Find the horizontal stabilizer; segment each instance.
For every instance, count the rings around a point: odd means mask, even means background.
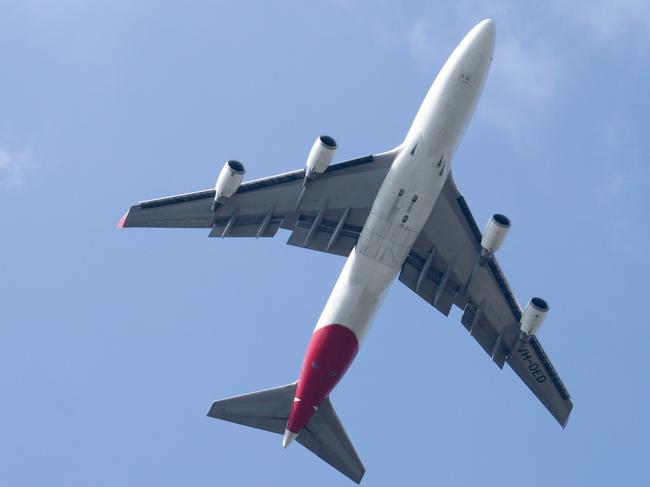
[[[247,394],[213,402],[207,416],[284,435],[296,388],[296,382],[288,385]],[[305,428],[298,434],[297,441],[329,464],[357,483],[362,479],[365,469],[346,433],[328,398],[326,398]]]
[[[318,410],[307,425],[297,437],[297,441],[335,468],[355,482],[359,484],[365,473],[365,469],[345,431],[328,397],[321,404]]]
[[[213,402],[207,416],[243,425],[276,433],[283,434],[286,428],[288,418],[295,393],[296,383],[251,393]]]

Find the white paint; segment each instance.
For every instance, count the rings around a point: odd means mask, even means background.
[[[389,286],[401,268],[416,238],[429,216],[448,176],[453,156],[471,117],[480,94],[491,62],[495,39],[495,24],[489,19],[481,22],[468,33],[451,55],[432,84],[380,189],[358,242],[348,258],[317,324],[316,329],[335,323],[350,328],[361,342],[365,336],[374,316]]]
[[[532,298],[526,306],[522,314],[521,323],[521,330],[528,335],[535,335],[541,326],[548,311],[548,306],[546,302],[542,300],[537,306],[534,302],[536,298]]]
[[[215,202],[220,202],[236,193],[240,186],[246,171],[240,163],[236,161],[227,161],[220,172],[215,187]]]
[[[508,233],[510,228],[510,224],[509,220],[505,220],[500,222],[493,215],[488,222],[484,230],[481,242],[481,246],[486,251],[488,255],[492,255],[499,249]]]
[[[315,174],[320,174],[324,173],[332,161],[334,157],[337,147],[333,138],[326,136],[319,136],[314,143],[308,157],[306,164],[307,170],[306,177],[310,178]],[[326,141],[328,142],[334,145],[328,145]]]

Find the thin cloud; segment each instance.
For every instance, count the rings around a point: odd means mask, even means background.
[[[556,95],[561,69],[557,56],[553,56],[551,47],[540,41],[530,46],[513,37],[502,36],[497,43],[486,90],[486,95],[482,101],[481,118],[514,135],[521,135],[521,127],[531,121],[537,114],[541,114]]]
[[[501,35],[498,31],[494,57],[487,83],[486,93],[481,102],[480,116],[483,121],[513,135],[520,134],[522,125],[531,120],[531,113],[539,113],[556,94],[558,80],[561,70],[557,56],[553,55],[551,48],[539,39],[531,44],[506,33]],[[459,39],[450,32],[439,28],[434,29],[430,20],[423,18],[416,18],[404,33],[411,57],[423,69],[430,71],[435,68],[440,67]]]
[[[635,138],[635,133],[625,121],[618,117],[610,116],[600,121],[596,131],[596,138],[600,153],[598,171],[599,177],[594,186],[594,192],[601,202],[614,205],[618,203],[618,199],[623,199],[630,193],[635,194],[642,191],[648,180],[649,172],[643,158],[639,156],[633,148],[639,147],[640,143]],[[625,159],[619,156],[623,153],[627,153]]]
[[[556,2],[556,7],[558,11],[573,18],[577,22],[586,26],[603,39],[607,40],[631,33],[644,34],[650,25],[650,11],[647,0],[619,0],[615,1],[605,0],[575,0],[571,2]]]
[[[500,43],[495,49],[495,61],[492,67],[492,75],[494,83],[503,88],[504,92],[520,101],[537,104],[549,101],[555,95],[557,78],[559,69],[556,59],[551,53],[549,48],[539,43],[535,46],[529,47],[511,38],[500,39]]]
[[[28,153],[22,152],[14,152],[1,145],[0,146],[0,187],[7,188],[13,188],[20,187],[23,183],[25,174],[29,167],[31,159]]]
[[[436,66],[440,66],[444,60],[445,56],[450,54],[453,46],[448,42],[447,38],[442,31],[433,29],[430,20],[423,18],[416,18],[407,29],[405,33],[405,38],[408,45],[409,53],[413,61],[417,63],[423,69],[430,70]]]
[[[639,225],[646,220],[645,210],[649,188],[650,174],[646,161],[639,135],[625,118],[610,114],[595,126],[594,137],[596,141],[595,152],[590,160],[593,170],[592,190],[594,197],[593,202],[603,221],[603,228],[608,228],[604,236],[616,251],[640,256],[647,243],[639,239]]]
[[[467,19],[468,18],[489,18],[505,20],[509,18],[518,4],[512,0],[457,0],[456,5],[459,18]]]

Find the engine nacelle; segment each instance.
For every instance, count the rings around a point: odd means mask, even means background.
[[[221,202],[235,194],[241,184],[246,171],[242,163],[235,160],[228,160],[220,172],[215,187],[215,197],[214,201],[215,205]]]
[[[505,215],[499,214],[494,214],[486,226],[483,235],[481,242],[481,246],[488,255],[494,254],[502,244],[510,228],[511,224],[510,220]]]
[[[534,335],[541,326],[544,319],[549,309],[548,303],[543,299],[539,297],[533,297],[526,306],[523,312],[521,320],[521,331],[528,335]]]
[[[322,135],[317,138],[310,151],[306,164],[307,169],[306,178],[309,179],[315,175],[324,173],[332,161],[336,151],[337,147],[336,141],[331,137],[326,135]]]

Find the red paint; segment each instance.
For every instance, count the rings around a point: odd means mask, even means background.
[[[287,427],[292,432],[297,433],[305,427],[320,404],[330,393],[346,371],[356,355],[359,347],[357,338],[353,331],[344,326],[337,324],[332,324],[315,331],[308,345],[296,391],[295,398],[300,400],[294,400],[290,414]]]
[[[124,227],[126,219],[127,219],[128,215],[129,212],[127,210],[127,214],[126,212],[119,221],[117,225],[117,228],[121,228],[120,229]]]

